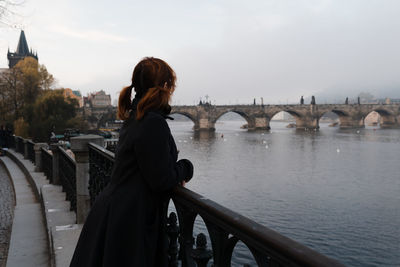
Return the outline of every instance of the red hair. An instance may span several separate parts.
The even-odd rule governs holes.
[[[176,85],[176,75],[172,68],[164,61],[160,59],[151,57],[146,57],[135,66],[132,76],[132,84],[122,89],[119,96],[118,109],[118,117],[123,120],[129,119],[129,112],[132,108],[131,97],[132,89],[135,88],[136,98],[140,99],[137,106],[136,119],[140,120],[148,110],[153,109],[158,110],[167,107]]]

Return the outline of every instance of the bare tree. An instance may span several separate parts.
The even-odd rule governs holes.
[[[16,120],[21,114],[21,108],[23,105],[23,84],[21,80],[22,73],[20,69],[16,68],[13,68],[0,73],[1,103],[1,109],[3,120]]]
[[[18,7],[19,7],[25,2],[22,0],[0,0],[0,26],[15,27],[16,27],[15,18],[19,16],[17,12]]]

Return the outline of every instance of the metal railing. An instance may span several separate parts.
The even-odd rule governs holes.
[[[33,163],[35,163],[35,154],[34,147],[35,143],[30,140],[27,140],[27,144],[26,142],[27,147],[28,159]]]
[[[8,148],[15,148],[15,137],[13,135],[9,134],[8,133],[6,137]]]
[[[20,152],[18,153],[24,154],[25,152],[24,143],[24,139],[20,137],[16,137],[16,148],[17,152]]]
[[[207,266],[207,262],[213,257],[214,266],[230,266],[233,252],[238,240],[242,241],[250,250],[258,266],[319,266],[343,266],[342,264],[319,253],[278,233],[185,188],[178,187],[173,190],[172,197],[178,216],[173,211],[167,219],[167,233],[169,237],[169,266],[178,266],[178,258],[184,267]],[[92,202],[110,180],[111,171],[114,161],[114,154],[95,144],[89,143],[90,174],[89,187]],[[212,252],[206,248],[206,237],[202,234],[198,235],[195,249],[193,234],[194,223],[197,216],[201,217],[206,225],[212,245]]]
[[[77,208],[76,180],[76,164],[74,159],[70,157],[62,147],[58,147],[59,157],[59,176],[62,187],[64,192],[66,192],[66,198],[71,204],[71,210],[76,212]]]
[[[42,147],[41,150],[41,155],[42,169],[45,175],[49,180],[50,183],[53,183],[53,156],[51,152],[50,152],[46,149]]]
[[[90,203],[93,204],[97,196],[109,182],[111,177],[112,168],[114,163],[114,153],[111,152],[98,145],[89,142],[89,174],[90,176],[89,183]]]

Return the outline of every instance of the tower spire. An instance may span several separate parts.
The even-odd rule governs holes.
[[[17,53],[21,55],[25,55],[24,56],[28,55],[29,51],[28,45],[26,39],[25,34],[23,30],[21,30],[21,32],[18,44],[16,53]]]
[[[35,55],[33,49],[29,50],[25,35],[24,30],[21,30],[20,36],[16,52],[12,53],[8,51],[7,56],[7,57],[9,61],[9,67],[11,68],[17,64],[18,62],[28,56],[31,57],[36,58],[34,59],[38,60],[37,53],[37,51]]]

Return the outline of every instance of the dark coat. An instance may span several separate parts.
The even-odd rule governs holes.
[[[167,266],[165,223],[165,217],[169,191],[183,180],[189,180],[193,174],[193,167],[189,160],[177,160],[177,149],[164,115],[159,112],[148,112],[140,121],[136,121],[134,114],[124,124],[121,130],[114,167],[110,183],[97,198],[84,225],[70,266],[91,267],[105,266],[109,267],[130,266],[140,267],[155,266]]]

